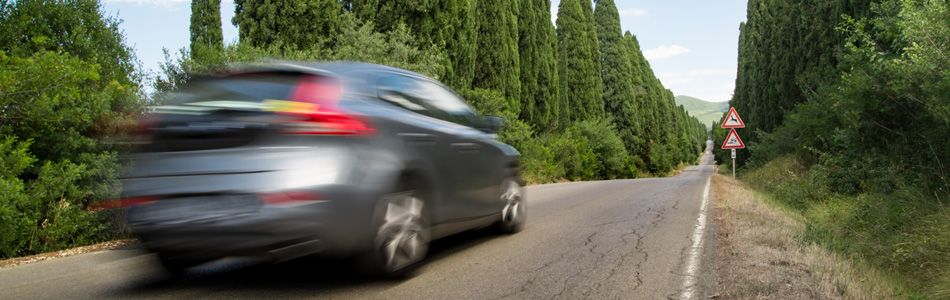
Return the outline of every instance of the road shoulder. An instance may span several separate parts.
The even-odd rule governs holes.
[[[804,243],[795,238],[804,231],[805,225],[780,209],[764,203],[761,195],[755,193],[740,181],[726,176],[713,175],[713,183],[718,202],[716,206],[718,216],[716,220],[719,226],[719,271],[720,281],[715,299],[874,299],[895,297],[893,288],[884,284],[883,275],[871,269],[855,265],[852,261],[811,243]]]

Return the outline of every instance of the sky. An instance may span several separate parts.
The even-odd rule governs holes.
[[[686,95],[709,101],[729,101],[733,92],[736,74],[739,24],[746,19],[746,0],[666,0],[662,1],[638,0],[615,0],[620,15],[622,28],[637,36],[645,56],[660,81],[676,95]],[[163,47],[173,53],[189,44],[190,0],[102,0],[104,13],[123,20],[119,26],[125,33],[127,43],[135,49],[136,55],[146,71],[156,71],[160,62],[164,61]],[[233,0],[222,0],[221,11],[225,43],[237,42],[237,29],[230,22],[234,12]],[[552,22],[554,21],[560,0],[552,0]]]

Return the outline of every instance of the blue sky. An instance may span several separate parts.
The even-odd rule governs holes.
[[[739,23],[745,20],[746,0],[671,0],[657,1],[635,0],[615,0],[621,15],[621,26],[637,36],[641,46],[654,71],[666,87],[672,90],[675,95],[687,95],[710,101],[728,101],[733,91],[736,73],[738,31]],[[187,46],[189,40],[190,0],[103,0],[103,8],[107,14],[123,19],[120,28],[125,31],[127,42],[135,49],[138,58],[146,69],[157,70],[158,63],[163,61],[162,47],[174,51]],[[223,32],[226,43],[237,41],[237,30],[230,22],[234,8],[232,0],[222,0],[222,12]],[[552,11],[555,15],[560,0],[552,0]]]

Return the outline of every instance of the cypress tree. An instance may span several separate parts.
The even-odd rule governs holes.
[[[207,61],[213,58],[215,53],[220,53],[223,48],[222,26],[220,14],[220,0],[192,0],[191,9],[190,38],[190,49],[193,59],[200,61]]]
[[[591,0],[579,0],[585,21],[583,25],[588,33],[589,42],[591,46],[591,59],[593,67],[599,72],[601,69],[602,59],[599,40],[595,23],[593,8]],[[604,115],[603,88],[602,76],[595,76],[594,83],[594,101],[591,106],[594,110],[589,112],[590,117],[598,117]]]
[[[342,31],[342,3],[337,0],[235,0],[235,13],[231,23],[239,27],[239,40],[252,46],[263,47],[279,44],[289,48],[306,49],[314,47],[331,47],[335,39]]]
[[[520,115],[520,70],[518,50],[518,41],[517,20],[512,5],[517,4],[504,0],[484,0],[478,2],[477,17],[481,20],[478,35],[476,55],[478,63],[475,68],[472,86],[476,88],[492,89],[503,92],[508,103],[508,109],[516,115]]]
[[[641,130],[637,114],[637,106],[633,90],[632,68],[620,25],[619,13],[613,0],[599,0],[594,13],[597,36],[600,42],[602,69],[601,74],[603,82],[603,100],[605,104],[607,114],[613,116],[619,132],[631,153],[636,153],[634,148],[637,141],[634,136]]]
[[[443,2],[441,18],[442,22],[440,26],[443,31],[442,38],[446,45],[446,51],[450,65],[446,68],[445,82],[452,87],[459,89],[467,89],[471,87],[474,76],[477,48],[477,41],[478,35],[476,19],[476,0],[447,0]]]
[[[631,84],[636,96],[636,100],[638,116],[643,133],[641,135],[645,143],[659,142],[659,135],[658,126],[661,126],[656,117],[655,113],[657,109],[655,102],[656,92],[654,87],[649,84],[653,75],[648,63],[643,55],[638,42],[636,36],[627,31],[624,37],[626,44],[628,54],[632,69]],[[649,149],[643,148],[641,154]]]
[[[448,59],[443,62],[444,73],[440,79],[448,85],[458,89],[469,89],[474,75],[474,67],[477,44],[476,4],[476,0],[432,0],[428,1],[408,0],[391,0],[387,1],[371,0],[352,0],[345,3],[345,7],[361,20],[373,22],[377,32],[388,32],[403,22],[417,38],[421,47],[435,44],[443,48]]]
[[[759,140],[759,133],[769,133],[783,123],[786,112],[792,110],[797,104],[805,102],[806,98],[804,91],[815,90],[817,86],[836,80],[837,55],[846,40],[835,29],[842,21],[841,14],[859,18],[867,14],[874,0],[838,0],[830,1],[808,0],[803,1],[785,0],[774,1],[750,0],[747,6],[747,22],[740,25],[740,35],[738,55],[739,61],[734,96],[730,103],[741,113],[746,124],[748,134],[743,136],[744,143],[752,144]],[[738,158],[739,163],[745,160],[750,152],[741,151]],[[888,41],[883,41],[881,47],[888,47]]]
[[[597,83],[600,78],[599,73],[600,69],[592,61],[593,46],[589,37],[588,20],[578,1],[565,0],[560,2],[559,6],[556,30],[558,42],[558,55],[561,103],[559,121],[561,127],[566,126],[570,121],[583,120],[595,115],[603,109],[598,97],[601,92]]]
[[[550,0],[521,0],[521,7],[518,18],[519,34],[519,48],[521,72],[521,97],[523,104],[521,118],[537,129],[549,129],[556,117],[558,88],[556,56],[554,51],[556,46],[554,28],[550,21]]]

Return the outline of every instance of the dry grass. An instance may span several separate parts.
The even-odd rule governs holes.
[[[2,260],[0,260],[0,269],[11,267],[47,260],[87,253],[111,249],[139,242],[135,239],[125,239],[123,240],[116,240],[92,245],[79,247],[53,252],[33,255]]]
[[[814,244],[804,245],[793,237],[804,231],[804,225],[782,210],[768,205],[741,182],[726,176],[714,175],[713,180],[716,195],[719,229],[720,284],[717,292],[720,299],[885,299],[896,298],[895,288],[884,275],[867,267],[857,266],[850,260],[830,252]]]

